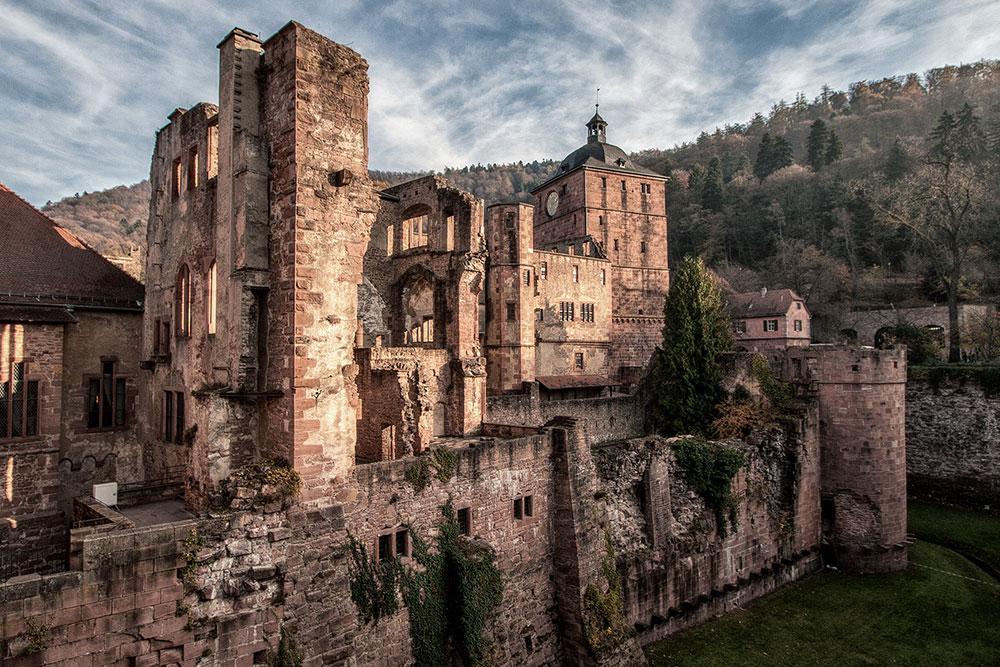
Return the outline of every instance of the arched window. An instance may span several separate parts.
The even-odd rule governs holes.
[[[217,303],[217,264],[213,261],[208,271],[207,290],[207,331],[208,335],[214,335],[216,331]]]
[[[178,273],[175,291],[175,315],[176,325],[175,330],[177,338],[190,336],[191,330],[191,285],[190,272],[186,264],[182,265]]]

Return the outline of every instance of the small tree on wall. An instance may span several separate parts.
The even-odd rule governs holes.
[[[650,402],[648,414],[653,427],[662,434],[708,434],[716,414],[717,405],[726,397],[721,385],[722,373],[718,357],[732,348],[732,337],[722,295],[714,279],[700,258],[689,256],[684,258],[671,284],[665,307],[665,323],[662,343],[654,355],[650,375]]]

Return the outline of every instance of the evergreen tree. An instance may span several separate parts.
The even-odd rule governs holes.
[[[665,434],[707,434],[716,415],[716,407],[726,396],[721,384],[722,374],[719,357],[732,348],[729,317],[726,312],[722,295],[713,277],[699,257],[686,256],[671,284],[666,303],[662,346],[656,352],[650,373],[651,387],[651,420],[658,431]]]
[[[956,121],[949,111],[945,110],[938,119],[938,123],[929,135],[929,139],[931,146],[928,155],[932,160],[946,163],[950,163],[955,156],[953,136],[956,126]]]
[[[819,171],[824,165],[829,163],[827,158],[829,139],[830,135],[823,120],[817,119],[812,123],[810,132],[807,141],[807,161],[810,167],[815,171]]]
[[[706,175],[704,168],[699,164],[693,167],[690,172],[688,182],[688,189],[691,193],[692,201],[700,201],[703,194]]]
[[[770,133],[765,133],[762,137],[758,152],[754,166],[754,175],[761,180],[765,179],[772,171],[771,164],[773,156],[772,141]]]
[[[772,168],[770,173],[791,165],[794,163],[794,158],[792,146],[784,136],[776,136],[773,141],[772,146],[772,157],[771,164]]]
[[[891,149],[888,157],[883,169],[886,177],[892,182],[896,182],[905,176],[911,170],[911,160],[909,155],[898,137],[897,137]]]
[[[717,156],[713,156],[709,163],[702,191],[702,206],[713,211],[722,211],[723,182],[723,177],[721,161]]]
[[[975,115],[973,107],[966,102],[956,117],[953,136],[956,158],[968,162],[974,161],[982,155],[985,141],[983,133],[980,127],[980,118]]]
[[[829,132],[828,144],[826,148],[825,163],[828,165],[841,159],[843,154],[843,144],[835,132],[831,129]]]

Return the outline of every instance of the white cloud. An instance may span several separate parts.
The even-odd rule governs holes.
[[[840,88],[853,81],[1000,55],[1000,2],[981,0],[948,3],[886,0],[850,4],[820,0],[621,2],[570,0],[536,3],[404,0],[378,5],[359,1],[225,5],[194,0],[110,3],[65,0],[35,6],[0,0],[0,104],[0,177],[35,202],[145,178],[154,134],[174,107],[217,98],[217,42],[236,24],[267,36],[293,18],[361,52],[371,62],[370,139],[372,167],[386,169],[435,169],[462,164],[560,158],[582,142],[595,88],[601,86],[601,112],[610,123],[609,138],[627,150],[669,146],[727,122],[740,122],[801,90],[812,96],[824,82]],[[732,25],[761,14],[767,22],[737,35]]]

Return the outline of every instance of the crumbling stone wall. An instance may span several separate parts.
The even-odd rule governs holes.
[[[678,439],[647,437],[596,449],[594,457],[608,501],[609,524],[618,559],[629,620],[639,629],[641,642],[649,642],[740,605],[818,567],[820,536],[819,505],[819,445],[815,432],[816,411],[807,411],[794,421],[751,434],[747,439],[722,443],[743,453],[746,462],[733,481],[733,492],[737,503],[735,524],[722,531],[703,498],[688,483],[671,447]]]
[[[992,508],[1000,507],[1000,398],[986,389],[974,379],[956,378],[945,376],[936,381],[909,379],[906,386],[906,459],[908,491],[912,495],[979,507],[988,505]]]

